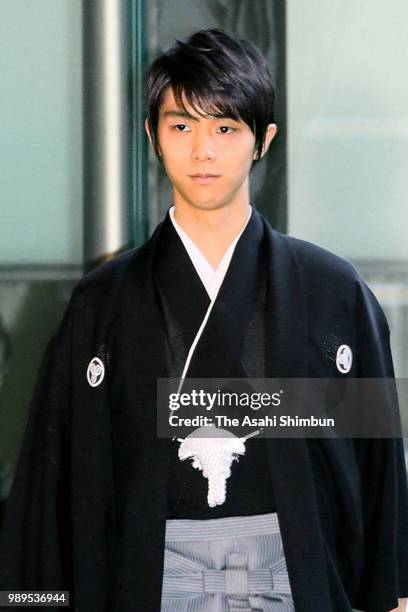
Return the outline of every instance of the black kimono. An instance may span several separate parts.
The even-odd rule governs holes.
[[[167,216],[144,246],[129,251],[86,275],[76,286],[62,322],[43,359],[5,519],[0,544],[0,590],[71,590],[71,608],[79,612],[160,612],[166,516],[173,516],[172,485],[177,483],[173,441],[156,437],[156,380],[180,373],[190,337],[198,329],[208,297]],[[393,377],[388,324],[375,297],[350,263],[312,244],[277,233],[255,209],[238,243],[208,322],[199,342],[188,375],[230,376],[263,372],[269,378]],[[395,608],[398,597],[408,597],[408,497],[402,438],[354,439],[276,438],[263,440],[264,472],[256,471],[269,487],[268,495],[253,505],[254,512],[273,501],[276,505],[296,612],[347,612],[354,608],[374,612]],[[334,340],[353,351],[352,369],[342,374],[326,345]],[[228,510],[251,514],[248,503],[239,508],[239,477],[230,483],[234,502]],[[166,265],[175,285],[173,295],[162,271]]]

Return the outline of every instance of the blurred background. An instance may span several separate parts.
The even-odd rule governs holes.
[[[0,0],[0,12],[0,208],[0,510],[7,497],[26,422],[27,413],[40,358],[61,317],[72,288],[84,272],[121,251],[144,242],[172,203],[170,186],[162,169],[148,148],[144,132],[143,79],[146,67],[159,50],[201,28],[218,26],[254,42],[267,59],[276,84],[278,134],[265,159],[254,169],[250,199],[278,230],[316,243],[352,261],[375,293],[388,316],[396,376],[408,378],[408,173],[405,168],[408,160],[408,3],[404,0],[385,3],[380,0],[160,0]]]

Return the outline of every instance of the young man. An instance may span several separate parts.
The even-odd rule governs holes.
[[[156,383],[158,378],[373,378],[394,377],[387,322],[376,299],[351,264],[323,249],[276,232],[249,201],[249,170],[267,151],[275,135],[273,86],[265,61],[253,45],[216,29],[200,31],[161,54],[150,67],[146,81],[146,132],[173,186],[173,204],[151,238],[141,248],[131,250],[85,276],[75,288],[64,318],[45,355],[8,507],[0,548],[0,589],[70,590],[75,611],[252,611],[349,612],[353,607],[370,612],[392,610],[408,595],[408,497],[402,438],[373,439],[293,438],[249,438],[220,495],[211,497],[203,473],[188,461],[180,461],[180,441],[156,437]]]

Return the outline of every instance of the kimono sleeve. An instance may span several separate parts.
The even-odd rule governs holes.
[[[355,608],[368,612],[381,612],[391,610],[398,606],[398,598],[408,597],[408,505],[407,476],[404,453],[403,437],[392,438],[358,439],[354,440],[360,473],[364,537],[364,558],[359,588],[354,603]],[[365,286],[363,290],[358,322],[359,328],[359,376],[365,378],[394,378],[394,370],[390,346],[388,325],[382,310],[372,292]]]
[[[69,590],[71,581],[70,574],[70,486],[69,470],[70,460],[69,421],[70,393],[70,366],[72,315],[72,299],[57,331],[48,344],[38,373],[22,444],[0,535],[0,590]]]

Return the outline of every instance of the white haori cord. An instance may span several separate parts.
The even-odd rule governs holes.
[[[262,428],[246,436],[239,438],[227,430],[218,428],[214,425],[197,428],[186,439],[176,438],[181,443],[177,454],[180,460],[192,459],[192,467],[201,470],[204,477],[208,479],[208,490],[207,501],[210,508],[225,503],[227,480],[231,473],[231,466],[234,460],[238,460],[239,456],[245,454],[245,443],[247,439],[256,435],[261,432]],[[210,303],[204,318],[189,351],[178,387],[177,393],[179,394],[184,383],[185,377],[196,347],[207,322],[219,291],[217,291]]]

